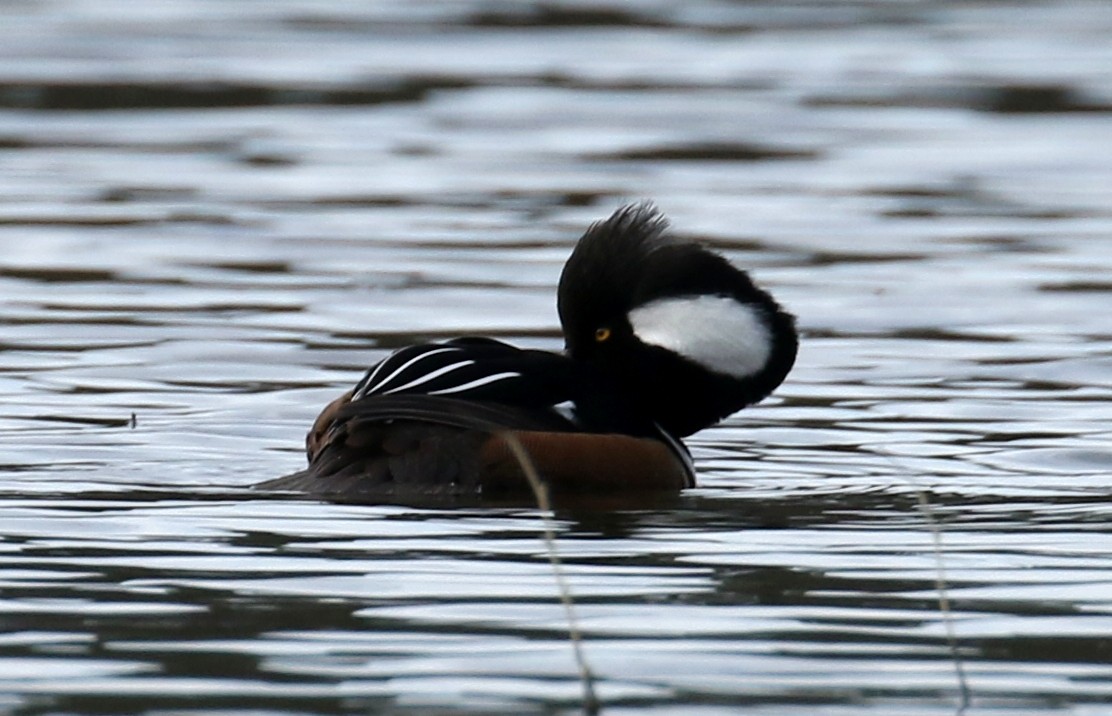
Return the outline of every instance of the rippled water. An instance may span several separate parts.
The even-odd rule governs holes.
[[[1112,310],[1112,72],[1112,6],[1104,2],[608,3],[44,2],[25,0],[0,7],[0,710],[15,713],[572,713],[582,697],[536,509],[504,507],[447,509],[345,506],[264,497],[248,486],[300,467],[302,435],[319,408],[389,349],[415,340],[477,332],[558,350],[553,293],[560,266],[583,227],[629,198],[654,197],[681,233],[705,239],[748,268],[799,316],[805,340],[797,367],[775,398],[693,438],[702,486],[663,504],[560,510],[554,524],[605,714],[956,714],[956,680],[937,603],[931,536],[916,508],[915,485],[927,489],[940,523],[956,631],[974,699],[969,714],[1112,714]]]

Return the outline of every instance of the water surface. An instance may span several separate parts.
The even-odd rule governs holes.
[[[1111,315],[1112,147],[1112,5],[1096,2],[895,3],[448,3],[26,2],[0,9],[0,670],[0,709],[13,713],[576,713],[582,697],[537,511],[527,506],[408,507],[332,505],[257,495],[250,485],[301,467],[301,440],[316,411],[392,347],[477,331],[536,348],[560,349],[553,289],[564,259],[583,228],[626,200],[653,197],[682,233],[713,244],[767,286],[799,317],[804,339],[797,367],[774,398],[692,438],[701,487],[659,504],[559,510],[554,521],[604,714],[955,714],[958,689],[934,586],[939,567],[915,494],[925,489],[941,526],[954,622],[977,714],[1107,714],[1112,700]]]

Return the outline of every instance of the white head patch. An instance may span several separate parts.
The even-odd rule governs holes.
[[[631,310],[628,317],[634,332],[642,342],[670,350],[716,373],[737,378],[749,378],[766,366],[772,350],[772,339],[770,330],[759,309],[726,296],[699,295],[655,300]]]

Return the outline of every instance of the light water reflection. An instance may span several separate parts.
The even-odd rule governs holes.
[[[955,677],[936,600],[932,538],[916,508],[915,485],[928,489],[943,531],[954,618],[978,714],[1103,714],[1112,695],[1112,530],[1110,524],[1112,329],[1106,306],[1112,257],[1112,171],[1099,148],[1112,144],[1108,66],[1112,10],[1104,3],[683,3],[606,3],[590,9],[551,3],[366,4],[114,3],[71,1],[0,8],[0,605],[0,710],[30,713],[570,713],[579,710],[580,690],[536,510],[521,505],[377,506],[317,504],[258,494],[249,485],[300,466],[302,434],[318,409],[387,350],[413,341],[479,331],[529,346],[559,350],[553,292],[561,264],[582,228],[627,198],[654,197],[681,231],[711,243],[752,272],[800,317],[805,340],[796,370],[772,400],[694,438],[702,485],[673,500],[617,505],[568,505],[556,514],[559,541],[606,714],[955,714]]]

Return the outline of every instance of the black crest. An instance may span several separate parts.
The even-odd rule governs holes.
[[[793,364],[798,346],[793,318],[747,275],[722,256],[690,240],[679,238],[669,232],[668,222],[651,203],[624,206],[607,219],[592,225],[578,242],[562,273],[558,293],[558,308],[568,352],[573,359],[600,372],[610,384],[619,386],[631,405],[675,435],[688,435],[766,396],[782,381]],[[654,301],[702,296],[726,297],[737,301],[761,316],[773,344],[765,368],[743,380],[711,372],[663,348],[640,342],[630,323],[630,311]]]

